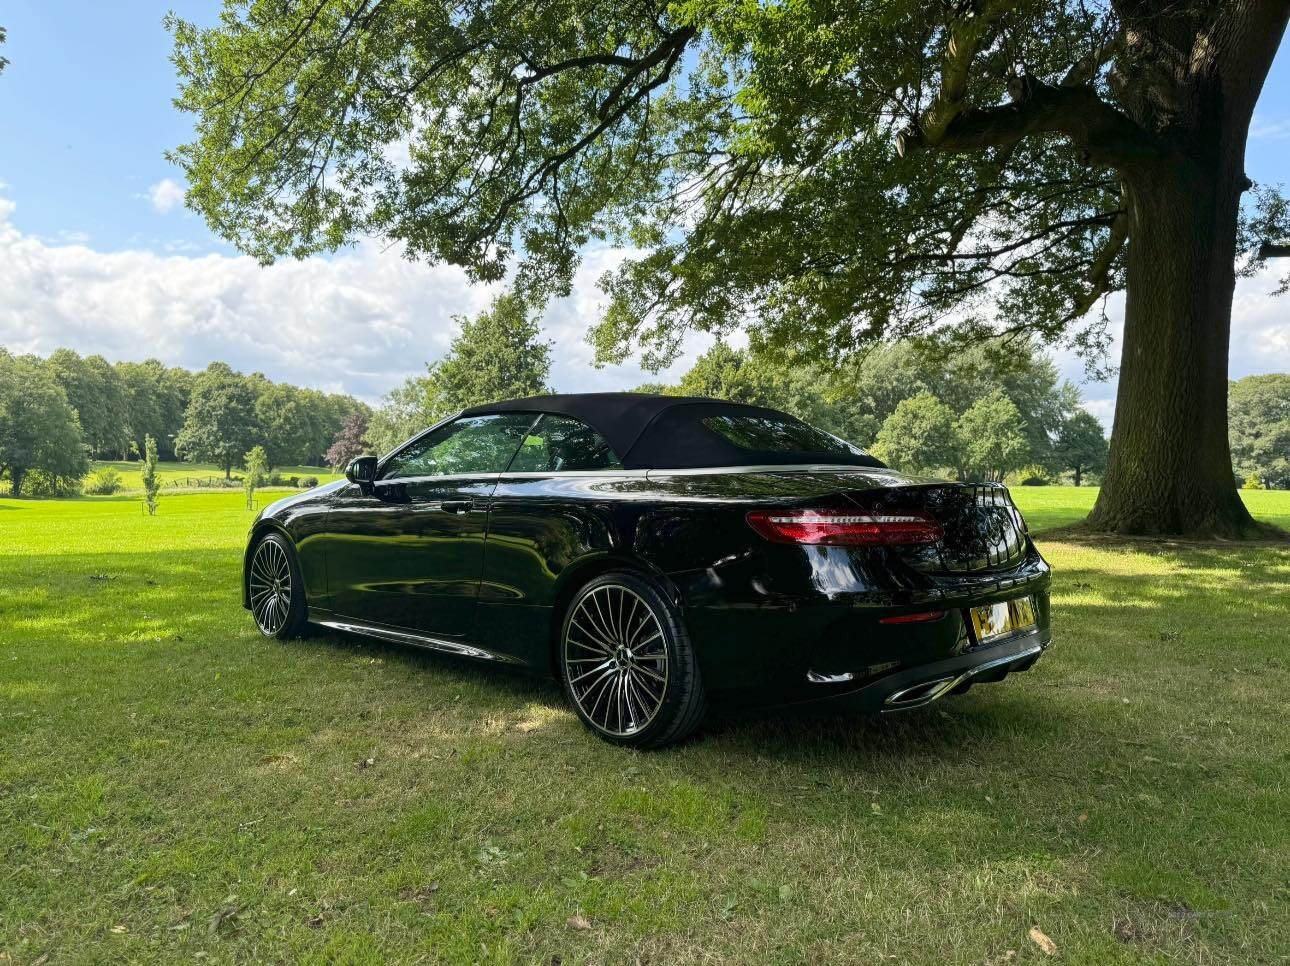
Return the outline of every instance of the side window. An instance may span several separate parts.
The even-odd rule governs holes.
[[[501,472],[505,470],[526,431],[534,421],[533,414],[508,413],[462,418],[415,442],[390,458],[382,469],[381,479],[390,479]]]
[[[621,468],[621,463],[605,439],[588,425],[572,417],[547,414],[528,432],[508,468],[509,472],[585,471]]]

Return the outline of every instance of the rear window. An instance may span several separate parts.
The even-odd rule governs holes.
[[[802,452],[835,454],[842,456],[867,456],[864,451],[847,442],[791,417],[766,414],[724,414],[704,417],[701,421],[706,428],[737,447],[752,451],[786,453]]]

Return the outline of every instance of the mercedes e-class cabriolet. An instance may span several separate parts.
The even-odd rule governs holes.
[[[1030,667],[1049,644],[1049,570],[1004,486],[919,480],[896,472],[855,446],[777,410],[697,398],[626,394],[528,397],[469,409],[426,430],[385,457],[359,456],[340,481],[275,502],[252,526],[244,563],[243,600],[263,634],[286,639],[311,624],[554,675],[587,728],[610,742],[650,748],[676,742],[697,728],[711,699],[767,706],[818,704],[872,712],[906,711]]]

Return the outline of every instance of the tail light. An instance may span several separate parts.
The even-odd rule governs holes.
[[[942,539],[943,533],[941,525],[928,515],[912,512],[863,514],[813,510],[759,510],[748,513],[746,519],[750,526],[764,538],[779,543],[840,546],[867,546],[932,543]]]

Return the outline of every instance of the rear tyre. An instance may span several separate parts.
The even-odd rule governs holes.
[[[638,748],[656,748],[681,741],[698,727],[707,708],[698,665],[678,608],[650,581],[635,573],[620,570],[595,577],[572,600],[562,627],[559,653],[561,676],[567,693],[582,722],[602,739],[615,744]]]
[[[262,635],[282,640],[300,636],[307,624],[307,608],[304,587],[294,550],[284,537],[276,533],[270,533],[257,544],[253,553],[248,578],[248,588],[252,614]]]

